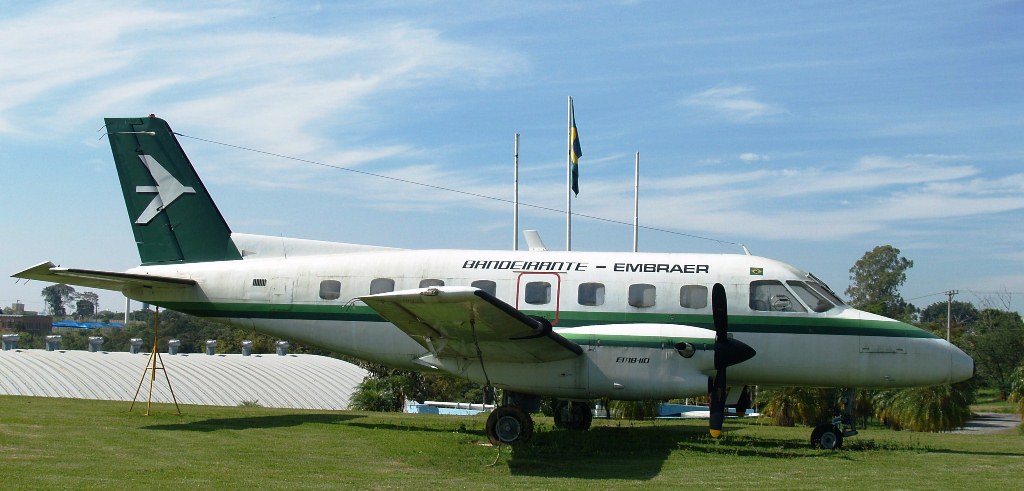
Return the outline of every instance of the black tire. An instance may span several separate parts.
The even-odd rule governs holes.
[[[534,426],[532,418],[517,406],[501,406],[494,409],[487,419],[486,428],[488,439],[493,445],[505,444],[514,446],[526,443],[532,438]]]
[[[810,442],[812,448],[826,450],[837,450],[842,448],[843,440],[843,435],[839,428],[832,424],[820,424],[812,432]]]
[[[593,415],[589,403],[577,401],[568,401],[560,400],[555,403],[553,417],[556,428],[579,431],[585,431],[589,429],[592,423]]]

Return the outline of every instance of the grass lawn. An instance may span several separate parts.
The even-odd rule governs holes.
[[[1018,431],[997,435],[924,434],[871,428],[848,440],[841,451],[815,451],[808,448],[810,429],[763,426],[752,420],[726,420],[727,435],[719,442],[708,438],[704,421],[622,422],[598,420],[589,432],[554,431],[551,418],[539,417],[532,445],[515,449],[489,447],[483,434],[484,418],[337,411],[307,411],[244,407],[183,406],[180,418],[169,405],[155,405],[151,417],[139,405],[129,414],[127,403],[6,396],[0,396],[0,486],[4,489],[238,489],[439,488],[462,489],[608,489],[613,487],[771,489],[953,489],[1017,489],[1024,480],[1024,439]]]
[[[997,391],[993,389],[979,389],[976,402],[971,407],[972,412],[977,413],[981,412],[1004,413],[1019,413],[1019,408],[1018,404],[999,399],[997,395]]]

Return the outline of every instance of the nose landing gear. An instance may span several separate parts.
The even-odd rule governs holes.
[[[858,434],[855,424],[854,413],[854,389],[847,389],[842,398],[844,409],[842,414],[837,416],[829,423],[821,424],[815,427],[811,435],[810,444],[813,449],[836,450],[842,448],[844,438]]]

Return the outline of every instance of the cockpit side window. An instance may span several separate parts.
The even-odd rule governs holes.
[[[820,313],[832,309],[835,305],[819,294],[809,286],[801,281],[790,280],[786,282],[800,298],[806,304],[814,311]]]
[[[758,280],[750,283],[750,290],[749,305],[752,310],[770,312],[806,312],[806,310],[799,302],[794,299],[789,291],[780,281],[772,280]]]

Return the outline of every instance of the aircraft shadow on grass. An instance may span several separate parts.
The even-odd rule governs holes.
[[[512,475],[526,475],[540,477],[568,477],[586,479],[622,479],[649,480],[659,475],[670,454],[675,451],[736,456],[753,456],[771,458],[798,458],[819,456],[807,451],[807,444],[801,441],[742,437],[730,437],[727,432],[723,440],[712,440],[704,427],[598,427],[585,432],[555,430],[535,433],[531,443],[514,449],[507,463]]]
[[[140,429],[154,430],[210,432],[222,430],[241,430],[263,428],[272,428],[291,427],[306,424],[336,424],[362,417],[355,415],[333,414],[286,414],[280,415],[227,418],[214,418],[198,421],[183,423],[144,426]]]

